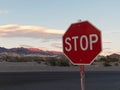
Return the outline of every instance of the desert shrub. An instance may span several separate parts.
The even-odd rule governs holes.
[[[119,60],[120,59],[114,58],[110,58],[110,62],[118,62]]]
[[[52,66],[56,66],[57,64],[57,60],[54,58],[50,58],[46,60],[46,64]]]
[[[56,60],[52,59],[54,60],[50,60],[49,63],[51,66],[56,66],[57,65]]]
[[[70,64],[68,60],[67,60],[61,59],[63,60],[58,60],[57,63],[58,66],[70,66]]]
[[[41,64],[42,61],[38,59],[33,60],[39,64]]]
[[[113,66],[109,63],[106,62],[102,64],[106,67]]]
[[[70,66],[70,64],[69,60],[64,57],[60,58],[54,57],[50,57],[52,58],[49,58],[45,61],[47,65],[54,66]]]
[[[106,63],[110,61],[105,58],[101,58],[100,61],[106,62]]]
[[[118,66],[119,66],[119,63],[116,63],[113,65]]]

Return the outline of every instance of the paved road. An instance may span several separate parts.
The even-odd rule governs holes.
[[[0,73],[0,90],[81,90],[80,87],[80,81],[79,72],[21,72],[12,73],[8,72],[10,73]],[[86,72],[86,90],[120,90],[120,72]]]
[[[106,71],[102,71],[104,72],[87,72],[86,75],[86,90],[120,90],[120,71],[108,71],[110,72]]]

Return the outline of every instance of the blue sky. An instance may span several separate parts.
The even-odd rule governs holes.
[[[107,54],[116,53],[114,52],[120,53],[120,40],[119,42],[120,36],[120,10],[119,12],[120,6],[120,0],[0,0],[0,46],[9,48],[14,47],[22,47],[20,46],[29,47],[35,47],[40,48],[46,50],[53,50],[62,51],[62,40],[61,38],[63,34],[68,28],[71,23],[76,23],[80,18],[82,21],[87,20],[89,21],[102,31],[103,51],[102,53]]]

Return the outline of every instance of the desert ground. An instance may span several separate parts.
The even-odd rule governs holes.
[[[35,62],[0,62],[0,72],[33,72],[48,71],[79,71],[79,67],[81,66],[65,66],[67,67],[63,66],[51,66],[43,64],[39,64]],[[101,65],[103,64],[98,64],[94,65],[84,65],[85,68],[83,69],[86,71],[120,71],[120,65],[116,66],[112,66],[106,67]]]

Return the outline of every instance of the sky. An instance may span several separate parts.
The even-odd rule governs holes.
[[[83,21],[87,20],[96,26],[102,33],[102,45],[103,49],[101,54],[107,55],[113,53],[118,53],[120,54],[120,6],[120,0],[0,0],[0,47],[12,48],[15,47],[39,48],[45,50],[63,51],[62,50],[62,37],[65,32],[72,23],[76,23],[79,19]]]

